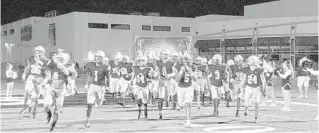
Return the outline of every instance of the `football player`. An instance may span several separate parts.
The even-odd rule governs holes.
[[[208,79],[209,77],[210,88],[212,95],[213,103],[214,107],[213,116],[215,117],[219,115],[218,109],[220,101],[221,98],[224,93],[223,82],[225,82],[226,78],[225,66],[222,66],[222,56],[219,54],[215,54],[212,59],[212,63],[214,64],[208,66],[209,72]]]
[[[230,107],[229,104],[229,102],[233,99],[231,98],[232,94],[232,88],[233,88],[231,84],[230,80],[232,73],[231,68],[230,70],[230,66],[233,66],[234,65],[234,61],[231,59],[230,58],[227,62],[226,71],[227,76],[226,76],[227,78],[225,86],[225,95],[226,107]]]
[[[109,85],[109,79],[110,68],[101,61],[106,60],[107,60],[103,51],[97,51],[94,56],[94,62],[89,62],[90,65],[86,65],[91,67],[89,70],[89,76],[91,79],[91,83],[89,86],[87,96],[87,120],[85,125],[86,127],[90,127],[90,119],[92,111],[92,107],[96,102],[98,106],[101,106],[102,104],[105,91]]]
[[[42,92],[42,86],[43,82],[44,72],[47,73],[47,69],[45,72],[44,66],[48,64],[50,61],[44,56],[45,52],[45,50],[42,46],[38,46],[33,49],[33,54],[27,61],[27,65],[22,76],[22,80],[26,82],[25,85],[24,105],[24,109],[21,112],[21,114],[24,114],[27,108],[27,103],[30,96],[31,102],[31,103],[29,110],[30,113],[31,109],[32,107],[33,109],[33,118],[35,118],[37,103],[38,105],[38,99],[40,95],[40,92]],[[49,78],[47,74],[45,76],[46,80],[47,79]]]
[[[119,70],[121,78],[120,77],[119,86],[119,90],[120,98],[119,104],[123,106],[124,108],[125,104],[125,102],[124,104],[126,94],[125,94],[131,86],[131,82],[133,75],[133,63],[131,62],[129,62],[129,57],[125,55],[123,58],[122,63],[120,63]]]
[[[169,58],[169,52],[167,49],[163,49],[162,51],[161,49],[161,59],[156,61],[157,69],[158,70],[160,75],[158,91],[158,96],[159,100],[158,103],[159,115],[159,119],[162,119],[162,114],[163,102],[165,99],[166,103],[166,107],[168,107],[168,93],[171,91],[169,91],[172,87],[172,77],[175,75],[173,70],[174,64]]]
[[[61,108],[63,104],[63,97],[65,96],[66,90],[67,78],[70,73],[66,67],[70,58],[70,56],[66,53],[61,53],[63,52],[59,53],[52,58],[52,60],[48,66],[48,67],[50,70],[51,80],[52,78],[51,86],[50,90],[53,102],[52,104],[54,107],[54,114],[53,121],[51,125],[50,131],[53,131],[58,120],[59,114],[61,110]],[[52,115],[50,109],[45,109],[48,116],[48,121],[49,123]]]
[[[245,89],[245,109],[244,116],[247,116],[248,107],[249,107],[251,102],[254,102],[255,106],[255,123],[258,123],[259,104],[260,98],[260,93],[261,89],[259,87],[261,83],[264,90],[266,86],[266,85],[264,73],[264,69],[260,66],[259,67],[260,62],[259,58],[257,56],[253,55],[252,55],[247,58],[246,62],[248,66],[243,71],[243,78],[241,82],[240,83],[240,87],[244,87],[245,85],[244,91]]]
[[[151,104],[155,104],[155,98],[157,93],[158,83],[158,76],[155,75],[156,71],[155,72],[156,68],[156,59],[154,55],[152,54],[150,54],[147,58],[147,60],[146,67],[150,69],[150,82],[148,86],[149,87],[150,95],[149,94],[150,99],[149,99]]]
[[[145,58],[141,56],[142,57],[137,57],[137,66],[134,67],[134,75],[133,85],[135,93],[137,97],[137,102],[139,114],[138,112],[138,118],[139,120],[141,115],[142,109],[142,105],[144,105],[144,115],[147,120],[147,107],[149,96],[149,89],[148,87],[150,79],[150,73],[151,69],[147,67],[146,66],[146,60]]]
[[[173,104],[172,109],[175,110],[177,106],[178,111],[179,109],[180,111],[180,106],[178,106],[177,99],[178,99],[176,91],[176,87],[177,83],[176,80],[172,80],[172,87],[170,91],[170,94],[172,101]],[[174,68],[179,71],[181,66],[183,65],[182,61],[180,60],[180,56],[177,52],[173,52],[171,58],[171,59],[174,63]],[[174,78],[173,76],[172,78]]]
[[[236,55],[234,58],[234,60],[235,64],[230,66],[231,72],[232,73],[230,81],[232,84],[233,89],[234,87],[234,96],[237,100],[237,104],[236,117],[239,117],[239,112],[241,104],[241,99],[245,98],[244,97],[244,92],[243,88],[239,86],[240,83],[242,79],[243,73],[242,74],[243,64],[243,57],[240,55]]]
[[[204,105],[204,93],[205,87],[207,83],[206,75],[207,71],[207,65],[203,65],[203,58],[199,57],[198,56],[195,60],[195,64],[194,62],[192,66],[192,72],[193,70],[196,81],[194,84],[195,94],[197,101],[197,106],[199,110],[201,107],[200,102],[201,100],[203,107]]]
[[[305,93],[304,98],[307,98],[308,90],[309,86],[310,74],[306,69],[308,68],[308,65],[307,65],[310,60],[305,57],[299,60],[299,65],[298,63],[299,67],[298,66],[296,74],[297,80],[297,84],[299,91],[300,95],[296,98],[303,98],[303,88],[305,89]]]
[[[176,87],[178,98],[178,102],[180,106],[186,106],[186,122],[185,126],[186,128],[190,128],[191,118],[191,108],[193,97],[194,92],[193,83],[195,79],[194,74],[192,70],[191,59],[190,55],[186,54],[185,54],[182,59],[183,60],[183,64],[180,69],[176,77],[176,80],[178,84]]]
[[[110,91],[113,95],[112,96],[117,98],[117,100],[119,100],[118,98],[118,94],[119,90],[118,92],[120,81],[120,75],[119,68],[122,61],[122,56],[124,56],[120,53],[116,53],[118,54],[114,57],[114,60],[109,62],[109,63],[111,67],[111,71],[110,75],[111,73],[110,82]],[[118,102],[119,104],[119,101]]]

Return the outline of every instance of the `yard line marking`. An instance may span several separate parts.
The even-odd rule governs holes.
[[[260,115],[272,117],[279,118],[288,119],[298,121],[314,121],[311,119],[301,119],[289,117],[278,116],[274,115],[262,114],[258,114]]]
[[[298,102],[291,102],[292,105],[303,105],[308,106],[317,107],[317,104],[304,103]],[[276,103],[284,104],[284,102],[282,101],[276,101]]]

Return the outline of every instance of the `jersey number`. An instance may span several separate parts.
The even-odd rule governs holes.
[[[145,79],[143,74],[139,74],[137,77],[137,82],[139,83],[143,83],[141,84],[145,83]]]
[[[201,78],[202,76],[202,72],[200,71],[196,71],[195,74],[198,78]]]
[[[185,74],[184,81],[185,83],[189,83],[190,81],[190,76],[189,78],[190,75],[189,74]]]
[[[215,70],[215,79],[218,80],[220,79],[220,72],[217,70]]]
[[[58,72],[54,72],[52,78],[56,80],[60,77],[59,76]]]
[[[248,76],[248,81],[247,79],[248,83],[249,84],[257,84],[257,76],[256,76],[252,74]]]
[[[165,65],[162,69],[162,75],[165,76],[166,76],[167,72],[166,73],[166,69]]]
[[[97,76],[98,78],[98,71],[94,71],[94,78],[95,76],[94,81],[96,81],[97,83],[98,79]]]

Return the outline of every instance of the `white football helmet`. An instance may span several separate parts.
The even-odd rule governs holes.
[[[300,59],[298,63],[299,66],[302,66],[303,62],[310,60],[306,58],[308,57],[304,57]]]
[[[36,55],[44,55],[45,54],[45,50],[44,47],[40,46],[36,46],[33,50],[33,53]]]
[[[212,59],[212,63],[215,64],[222,64],[222,56],[219,54],[215,54]]]
[[[161,53],[161,58],[164,59],[170,58],[169,57],[169,53],[170,53],[168,49],[162,49],[160,55]]]
[[[230,58],[227,62],[227,65],[230,66],[235,64],[233,60],[231,59]]]
[[[56,55],[57,61],[58,61],[63,64],[67,64],[69,62],[70,58],[69,54],[65,53],[59,53]]]
[[[114,60],[118,62],[122,61],[123,57],[124,56],[120,53],[122,52],[119,52],[115,55]]]
[[[260,64],[261,62],[257,56],[256,55],[253,55],[249,56],[246,60],[247,65],[250,66],[256,65],[255,66]]]
[[[188,64],[191,63],[191,59],[192,60],[190,55],[188,54],[184,54],[182,60],[184,64]]]
[[[202,64],[208,65],[207,64],[208,62],[206,58],[203,57],[202,60]]]
[[[105,53],[102,51],[97,51],[94,55],[94,61],[97,62],[102,62],[105,56]]]
[[[201,64],[203,60],[199,55],[195,60],[196,65],[197,64]]]
[[[243,62],[243,57],[240,55],[236,55],[234,58],[234,62],[237,64],[242,64]]]
[[[104,57],[102,62],[105,64],[108,64],[109,60],[107,57]]]

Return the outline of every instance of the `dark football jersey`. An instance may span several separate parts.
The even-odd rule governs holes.
[[[193,64],[192,69],[196,78],[202,78],[206,76],[207,72],[207,66],[206,65],[198,64]]]
[[[192,86],[192,78],[190,74],[192,70],[191,71],[191,66],[187,66],[190,68],[187,72],[187,69],[185,73],[184,71],[183,74],[182,73],[180,81],[178,81],[178,86],[182,88],[186,88]]]
[[[210,84],[216,86],[216,87],[220,87],[224,85],[223,84],[222,81],[226,79],[226,75],[225,68],[224,66],[216,65],[210,65],[208,66],[209,72],[212,76],[209,78],[210,82]]]
[[[92,84],[100,86],[108,86],[109,84],[109,79],[110,67],[107,65],[102,64],[98,66],[94,62],[90,62],[90,66],[91,66],[89,70],[89,75],[91,76],[92,80]]]
[[[245,73],[246,77],[245,84],[248,86],[256,88],[257,87],[261,84],[261,79],[260,74],[265,70],[262,68],[257,68],[253,70],[252,70],[248,67],[247,67],[242,71]]]
[[[46,63],[50,63],[50,60],[39,59],[39,58],[35,56],[31,56],[28,60],[30,64],[30,68],[29,72],[27,72],[28,74],[40,77],[43,77],[44,73],[44,69],[47,69],[47,65],[49,65]],[[38,62],[39,61],[43,63],[41,64],[36,62]]]
[[[109,63],[111,67],[111,73],[110,71],[111,77],[112,78],[120,78],[120,63],[117,63],[117,65],[114,61],[110,61],[110,63]]]
[[[310,74],[307,70],[302,67],[298,67],[297,70],[297,77],[300,76],[309,76]]]
[[[120,76],[124,78],[126,80],[131,80],[132,76],[133,75],[129,75],[133,72],[133,63],[120,63]]]
[[[142,68],[138,66],[134,66],[133,69],[134,67],[135,79],[136,77],[136,82],[135,82],[137,86],[143,87],[147,87],[148,81],[146,80],[150,78],[149,72],[151,71],[151,69],[147,67],[143,67],[143,70]]]
[[[64,73],[59,67],[58,69],[58,65],[54,62],[52,61],[48,66],[49,70],[50,68],[51,74],[51,78],[54,80],[62,80],[67,81],[68,75],[64,74]]]
[[[183,64],[181,61],[177,61],[177,63],[176,61],[174,66],[177,71],[180,71],[180,69]]]
[[[240,75],[242,72],[242,68],[243,70],[242,65],[231,65],[230,67],[232,75],[231,74],[231,78],[233,78],[235,80],[240,81],[241,79]]]
[[[173,72],[173,71],[172,67],[174,66],[174,62],[173,62],[170,60],[169,60],[165,62],[162,60],[158,60],[157,59],[156,64],[160,72],[160,77],[163,78],[168,74],[174,73]]]

